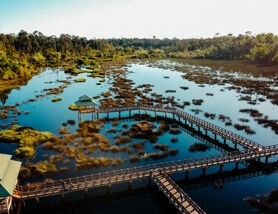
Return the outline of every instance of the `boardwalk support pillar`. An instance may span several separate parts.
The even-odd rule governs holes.
[[[132,188],[132,180],[129,180],[128,185],[128,190],[131,190]]]
[[[214,133],[214,140],[217,140],[217,135],[218,134]]]
[[[110,194],[111,190],[111,184],[108,184],[107,187],[107,194]]]
[[[39,204],[39,198],[38,195],[35,199],[36,203]]]
[[[269,164],[268,163],[269,156],[266,156],[265,159],[265,164]]]
[[[185,179],[189,179],[189,175],[190,171],[188,169],[186,172]]]
[[[206,175],[206,171],[207,167],[203,167],[205,168],[202,168],[202,172],[201,176],[205,176]]]
[[[238,170],[239,162],[236,162],[236,164],[235,169]]]
[[[234,149],[237,149],[237,143],[235,143]]]
[[[226,138],[223,138],[224,142],[225,146],[226,144]]]
[[[223,164],[220,164],[219,167],[219,173],[221,173],[223,169]]]

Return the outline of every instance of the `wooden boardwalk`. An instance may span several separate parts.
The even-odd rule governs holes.
[[[179,210],[180,213],[187,214],[204,214],[205,212],[179,187],[166,173],[161,170],[154,170],[151,177],[154,182],[158,187],[178,210]]]
[[[153,180],[178,210],[182,213],[192,213],[190,214],[206,213],[167,175],[178,172],[188,172],[194,169],[203,169],[204,172],[208,167],[219,165],[222,169],[223,165],[235,162],[239,163],[249,160],[265,157],[267,163],[268,157],[278,154],[278,145],[268,146],[264,146],[232,132],[205,121],[177,109],[173,108],[159,108],[147,106],[130,106],[128,107],[100,109],[93,108],[89,109],[80,109],[78,113],[95,113],[99,118],[99,114],[106,113],[108,118],[110,112],[118,112],[120,118],[121,112],[128,111],[130,117],[132,111],[139,111],[140,115],[142,110],[146,112],[151,111],[155,113],[162,112],[167,116],[167,114],[172,114],[172,118],[184,124],[190,123],[191,127],[196,126],[199,132],[201,128],[205,131],[206,137],[209,131],[214,134],[216,140],[216,135],[220,136],[224,139],[230,139],[235,145],[239,144],[245,149],[244,151],[230,152],[226,152],[221,155],[215,155],[186,160],[182,160],[142,166],[116,170],[70,178],[58,180],[48,181],[21,186],[18,186],[13,195],[14,198],[25,200],[58,195],[65,196],[63,194],[78,191],[87,191],[90,189],[102,186],[108,186],[119,183],[126,182],[132,183],[132,181],[139,179],[148,178]]]
[[[21,199],[28,199],[53,196],[56,195],[62,195],[65,193],[84,190],[85,191],[92,188],[111,185],[124,182],[131,182],[134,180],[145,178],[151,178],[152,171],[161,170],[168,174],[179,172],[184,172],[196,169],[205,169],[211,166],[219,165],[223,165],[235,162],[241,162],[247,160],[260,158],[278,154],[278,144],[267,148],[261,151],[246,151],[244,152],[226,155],[215,155],[197,158],[188,160],[167,162],[162,163],[117,170],[94,174],[87,175],[60,180],[56,180],[48,182],[33,183],[32,185],[19,186],[14,193],[13,197]]]
[[[184,121],[189,123],[194,124],[199,128],[197,129],[203,128],[207,134],[208,131],[220,136],[224,139],[230,140],[234,143],[242,146],[246,149],[257,150],[261,150],[265,147],[258,143],[237,134],[225,129],[203,120],[196,117],[173,107],[161,108],[149,106],[125,106],[127,107],[107,108],[94,108],[80,109],[79,112],[80,114],[89,113],[95,113],[98,115],[104,113],[108,114],[114,112],[119,112],[119,116],[123,112],[128,111],[130,116],[132,111],[138,111],[140,115],[141,111],[149,112],[150,111],[156,113],[160,112],[165,114],[172,114],[174,119],[176,116],[178,120],[183,119]]]

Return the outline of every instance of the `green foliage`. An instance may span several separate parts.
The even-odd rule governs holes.
[[[88,39],[81,37],[65,34],[61,34],[59,38],[52,36],[46,36],[37,31],[31,33],[21,30],[17,35],[7,34],[0,34],[0,78],[6,80],[31,77],[35,68],[46,66],[57,66],[66,65],[67,71],[71,73],[76,74],[84,71],[77,69],[84,65],[89,66],[95,73],[91,76],[96,77],[104,78],[104,76],[100,76],[99,67],[104,61],[118,61],[136,58],[162,58],[166,57],[185,58],[235,59],[243,59],[276,62],[278,61],[278,36],[272,33],[260,34],[253,36],[251,32],[247,32],[243,35],[234,36],[231,34],[224,36],[219,36],[219,34],[212,38],[188,39],[179,39],[175,38],[171,39],[158,39],[154,38],[146,39],[131,38],[111,39]]]
[[[57,98],[54,98],[50,101],[55,102],[59,102],[63,99],[59,97],[55,97]]]
[[[73,81],[77,82],[85,82],[87,80],[84,78],[78,78]]]
[[[46,58],[43,56],[41,52],[38,52],[36,53],[32,56],[32,60],[35,65],[40,66],[44,66],[46,62]]]
[[[29,127],[16,126],[12,126],[10,129],[0,131],[0,139],[2,142],[9,143],[18,143],[19,149],[18,147],[15,151],[15,155],[19,157],[29,158],[33,158],[35,155],[35,147],[42,143],[47,141],[48,140],[52,137],[52,133],[48,132],[40,132]]]

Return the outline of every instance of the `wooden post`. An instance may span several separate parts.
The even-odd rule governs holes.
[[[219,167],[219,172],[222,172],[223,168],[223,164],[220,164]]]
[[[237,149],[237,143],[235,143],[234,149]]]
[[[78,112],[78,122],[81,122],[81,115],[79,111]]]
[[[5,199],[7,211],[7,214],[10,214],[9,205],[8,197],[5,198]]]
[[[224,142],[225,145],[226,143],[226,138],[223,138]]]
[[[188,170],[187,169],[185,179],[188,179],[189,177],[189,175],[190,171]]]
[[[129,180],[128,185],[128,190],[131,190],[132,188],[132,180]]]
[[[202,176],[205,176],[206,174],[206,169],[208,168],[205,167],[203,168],[202,169]]]
[[[235,169],[238,170],[238,166],[239,164],[240,163],[236,162],[236,166]]]
[[[214,134],[214,140],[218,139],[217,138],[217,136],[215,132]]]
[[[119,116],[118,116],[120,120],[121,116],[121,111],[119,111]]]
[[[207,137],[207,129],[205,129],[205,134]]]
[[[268,160],[269,156],[266,156],[265,159],[265,164],[268,164]]]

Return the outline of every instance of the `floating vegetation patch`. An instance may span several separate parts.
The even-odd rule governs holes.
[[[243,113],[247,113],[251,115],[249,116],[256,117],[261,117],[264,115],[257,110],[255,109],[240,109],[239,112]]]
[[[215,119],[216,115],[211,113],[205,112],[204,115],[205,117],[210,119],[213,120]]]
[[[174,137],[172,139],[171,137],[171,142],[174,143],[178,142],[178,138]]]
[[[80,107],[79,107],[74,104],[70,104],[68,108],[73,111],[77,111]]]
[[[205,101],[204,100],[200,99],[193,99],[192,101],[193,105],[203,105],[201,104]]]
[[[14,125],[16,126],[13,126],[9,129],[0,131],[0,140],[5,143],[17,143],[18,147],[15,151],[15,156],[29,159],[35,157],[35,147],[47,141],[52,137],[52,133],[48,132],[41,132],[34,129],[30,127],[26,127],[20,126]]]
[[[187,101],[184,101],[183,104],[183,106],[190,106],[191,103]]]
[[[208,150],[209,148],[206,144],[198,143],[197,142],[195,143],[191,145],[190,144],[189,151],[192,152],[196,152],[200,151],[203,152]]]
[[[76,82],[85,82],[87,80],[84,78],[77,78],[73,80]]]
[[[99,99],[101,97],[98,95],[94,96],[93,95],[93,99]]]
[[[214,96],[214,94],[212,93],[206,93],[207,96]]]
[[[75,125],[75,120],[67,120],[67,124],[72,125],[72,126]]]
[[[238,130],[243,130],[248,134],[254,134],[257,133],[253,130],[249,128],[251,127],[245,125],[235,124],[234,123],[234,128],[236,128]]]
[[[190,88],[186,86],[180,86],[180,88],[184,90],[188,90]]]
[[[241,122],[245,123],[249,122],[249,119],[243,118],[241,118],[237,119]]]
[[[192,109],[190,110],[196,114],[196,115],[202,112],[204,112],[200,109]]]
[[[141,158],[138,156],[130,156],[129,159],[131,163],[138,162],[139,162]]]
[[[175,127],[171,127],[169,131],[170,134],[172,134],[176,135],[181,133],[181,130],[179,128]]]
[[[273,189],[267,194],[258,195],[257,197],[246,197],[244,200],[250,205],[266,213],[278,213],[278,189]]]
[[[156,144],[155,143],[154,148],[164,152],[164,151],[168,151],[168,144]]]
[[[262,124],[265,128],[270,127],[277,135],[278,133],[278,120],[272,120],[267,118],[269,117],[265,116],[257,110],[255,109],[240,109],[239,111],[242,113],[248,113],[250,116],[254,117],[258,124]]]
[[[176,93],[176,90],[166,90],[165,93]]]
[[[55,102],[59,102],[63,99],[59,97],[55,97],[57,98],[54,98],[50,101]]]

